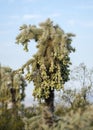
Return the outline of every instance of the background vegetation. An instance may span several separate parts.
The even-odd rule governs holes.
[[[93,76],[93,71],[92,69],[88,69],[84,64],[80,64],[80,65],[72,69],[70,76],[70,80],[62,91],[58,92],[56,92],[55,107],[54,117],[52,121],[53,121],[53,126],[49,128],[48,127],[44,122],[42,114],[43,106],[43,104],[39,104],[41,103],[32,106],[26,107],[20,102],[20,103],[19,107],[16,107],[17,113],[19,114],[15,115],[13,112],[12,108],[6,108],[4,104],[2,105],[0,101],[0,130],[11,130],[9,129],[13,128],[13,130],[48,130],[46,129],[55,130],[84,130],[82,129],[88,130],[92,130],[93,128],[93,106],[91,101],[89,97],[90,97],[90,95],[92,100],[93,90],[92,86]],[[80,86],[80,88],[74,87],[73,85],[75,81],[81,84],[81,81],[83,81],[82,83],[87,85],[83,86]],[[51,114],[46,108],[46,111],[44,111],[47,117],[51,118]],[[85,76],[83,75],[83,70],[85,71],[84,73],[88,73],[89,75],[86,74]],[[82,72],[80,71],[75,71],[78,69],[82,70]],[[72,89],[70,87],[71,84],[73,86]],[[84,69],[82,68],[84,67],[87,69]],[[86,80],[84,80],[84,77],[85,77]],[[73,84],[70,83],[73,82]],[[68,89],[67,87],[68,84]],[[6,93],[6,88],[5,91]],[[3,96],[6,97],[8,96]],[[79,74],[79,78],[78,76]]]

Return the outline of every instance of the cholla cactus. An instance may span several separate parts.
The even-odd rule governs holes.
[[[35,88],[33,92],[34,97],[40,100],[43,99],[48,107],[49,107],[52,112],[54,111],[54,90],[60,91],[59,90],[64,88],[64,83],[69,80],[69,65],[71,64],[69,55],[72,51],[76,50],[71,46],[72,38],[70,37],[74,36],[73,34],[69,33],[65,33],[58,25],[54,25],[52,21],[49,19],[48,19],[44,22],[39,24],[39,28],[33,25],[26,26],[28,25],[24,25],[20,27],[20,33],[17,37],[16,40],[17,44],[21,44],[20,43],[24,46],[24,50],[28,51],[28,44],[33,38],[37,43],[38,52],[33,56],[34,57],[27,62],[22,68],[21,68],[23,72],[25,68],[26,70],[26,78],[29,82],[32,81],[33,81]]]
[[[23,76],[20,74],[16,74],[11,68],[7,67],[0,67],[0,101],[3,105],[4,104],[8,105],[10,102],[15,103],[18,105],[20,104],[20,100],[21,101],[24,99],[25,95],[25,91],[26,83]]]
[[[38,117],[34,117],[30,119],[24,119],[25,126],[25,130],[36,130],[34,129],[39,130],[93,130],[93,105],[88,105],[84,110],[80,108],[75,111],[72,110],[68,112],[66,112],[64,116],[62,114],[57,120],[57,117],[53,126],[48,128],[46,124],[43,124],[42,120],[41,120],[40,116]]]

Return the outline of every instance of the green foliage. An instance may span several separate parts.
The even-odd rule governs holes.
[[[71,72],[71,80],[74,81],[72,82],[77,81],[78,84],[79,82],[81,89],[82,87],[82,91],[85,87],[88,91],[89,90],[91,89],[93,85],[92,80],[93,82],[93,68],[91,69],[89,69],[84,63],[80,63],[82,64],[79,64],[79,66],[74,67],[72,71]]]
[[[52,90],[56,89],[57,91],[61,89],[63,89],[64,85],[65,82],[69,80],[69,71],[70,59],[69,55],[72,51],[76,50],[71,46],[72,38],[70,37],[74,36],[74,35],[70,33],[66,33],[57,25],[53,25],[53,22],[49,19],[48,19],[44,22],[39,24],[39,27],[28,25],[30,26],[24,25],[20,27],[21,33],[17,36],[16,41],[19,45],[21,43],[24,47],[25,50],[28,51],[28,42],[33,39],[37,42],[37,46],[38,50],[36,54],[33,57],[33,58],[28,61],[21,69],[23,72],[25,68],[27,71],[26,78],[29,82],[32,81],[33,81],[35,88],[33,92],[34,97],[38,99],[45,99],[49,98],[50,90],[50,89]]]
[[[92,69],[88,69],[84,64],[84,63],[81,64],[72,69],[70,76],[70,82],[69,80],[67,84],[64,84],[68,86],[65,86],[64,90],[58,94],[58,98],[60,101],[60,102],[63,106],[62,110],[64,107],[64,106],[69,108],[72,109],[76,110],[76,109],[84,107],[90,103],[89,98],[93,93],[93,71]]]
[[[78,92],[75,90],[70,90],[72,89],[68,90],[70,89],[63,91],[63,93],[61,99],[63,103],[67,106],[72,109],[76,109],[81,108],[87,105],[88,104],[90,103],[85,99],[84,99],[83,95],[84,95],[82,91]],[[87,95],[87,90],[86,93]]]

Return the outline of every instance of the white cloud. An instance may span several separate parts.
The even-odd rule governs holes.
[[[58,17],[62,15],[59,13],[55,13],[50,15],[52,17]]]
[[[10,33],[12,31],[6,30],[2,30],[1,32],[0,30],[0,35],[5,35]]]
[[[20,18],[20,16],[18,15],[13,15],[11,16],[10,17],[10,18],[16,20]]]
[[[14,0],[8,0],[8,2],[13,3],[16,1]]]
[[[39,0],[24,0],[24,2],[34,2]]]
[[[93,9],[93,4],[89,4],[87,5],[83,5],[77,6],[77,8],[82,9]]]
[[[43,17],[41,15],[37,14],[33,14],[29,15],[31,14],[27,14],[23,16],[23,19],[27,20],[32,19],[37,19]]]
[[[72,20],[68,20],[67,22],[69,26],[78,26],[88,28],[92,28],[93,26],[93,21],[88,21],[78,20],[70,19]]]
[[[69,20],[68,19],[68,23],[70,26],[74,26],[76,23],[77,22],[73,19]]]
[[[78,24],[83,27],[93,27],[93,21],[79,21]]]
[[[31,2],[35,0],[33,0],[26,0],[24,1]]]

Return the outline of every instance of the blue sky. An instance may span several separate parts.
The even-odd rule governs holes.
[[[22,48],[23,47],[19,45],[19,46],[15,44],[15,39],[17,35],[19,32],[19,27],[23,24],[34,24],[38,25],[38,23],[39,23],[46,20],[48,18],[52,18],[50,19],[54,21],[54,24],[59,24],[62,29],[66,32],[71,32],[76,34],[76,38],[73,38],[73,42],[72,45],[76,48],[76,52],[72,54],[71,55],[71,60],[73,64],[73,65],[77,65],[82,62],[84,62],[87,66],[92,67],[93,65],[92,59],[93,41],[93,0],[0,0],[0,61],[2,65],[7,65],[15,69],[19,68],[25,62],[36,52],[35,45],[32,41],[30,48],[30,52],[28,53],[24,52]]]
[[[73,42],[72,45],[76,48],[76,52],[72,54],[71,55],[71,59],[73,66],[78,65],[82,62],[84,62],[89,68],[93,67],[92,53],[93,49],[93,0],[0,0],[0,63],[5,66],[9,66],[14,69],[16,69],[20,67],[36,52],[35,43],[33,42],[30,43],[30,50],[28,53],[24,52],[22,46],[20,45],[16,45],[15,43],[15,39],[17,35],[19,32],[19,27],[23,24],[34,24],[38,25],[38,23],[39,23],[46,20],[48,18],[52,18],[50,19],[54,21],[54,24],[59,24],[62,29],[66,32],[71,32],[76,34],[76,37],[73,38]]]

